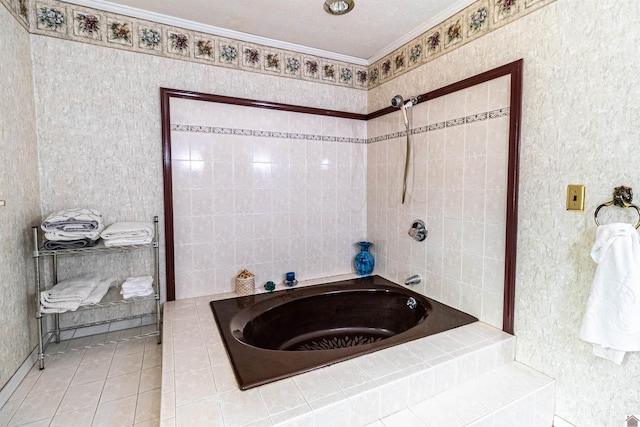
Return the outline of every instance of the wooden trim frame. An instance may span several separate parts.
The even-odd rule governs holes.
[[[503,322],[503,331],[514,334],[515,284],[516,272],[518,205],[519,171],[519,156],[521,128],[523,67],[523,59],[516,61],[446,86],[418,96],[418,102],[425,102],[443,96],[504,76],[510,75],[510,97],[508,171],[504,281]],[[178,98],[238,105],[244,106],[360,120],[368,120],[398,111],[390,106],[366,115],[263,101],[185,91],[174,89],[160,88],[161,101],[165,224],[167,301],[175,300],[175,278],[172,192],[171,152],[170,98]]]

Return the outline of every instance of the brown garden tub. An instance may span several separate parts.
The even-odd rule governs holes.
[[[276,292],[215,301],[210,303],[240,389],[244,390],[385,348],[475,322],[477,318],[438,302],[377,276],[366,277],[325,284],[289,289]]]

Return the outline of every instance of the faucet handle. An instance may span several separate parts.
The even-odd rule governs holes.
[[[425,223],[421,220],[418,219],[414,220],[410,229],[408,233],[413,239],[419,242],[424,241],[427,237],[428,231]]]

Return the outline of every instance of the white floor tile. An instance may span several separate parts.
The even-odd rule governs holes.
[[[91,427],[97,406],[92,406],[80,410],[62,413],[58,413],[54,416],[50,425],[52,427],[66,427],[70,426],[77,427]]]
[[[100,403],[103,403],[120,399],[138,394],[141,373],[140,371],[130,372],[130,373],[114,377],[107,378],[100,399]]]
[[[104,384],[103,380],[71,387],[69,387],[66,391],[62,400],[57,410],[57,413],[61,413],[78,411],[90,407],[94,408],[98,405]]]
[[[120,399],[100,404],[97,409],[96,413],[94,417],[93,426],[97,427],[128,426],[133,424],[134,420],[137,398],[137,394]]]
[[[45,394],[31,394],[24,399],[19,407],[10,420],[9,426],[14,426],[26,424],[47,418],[53,417],[60,402],[65,392],[65,388],[51,391]]]
[[[160,418],[160,411],[161,389],[155,389],[150,391],[140,393],[138,396],[135,413],[135,417],[134,421],[136,424],[142,422]]]

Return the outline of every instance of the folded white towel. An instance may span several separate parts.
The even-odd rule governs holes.
[[[57,211],[49,215],[42,224],[41,228],[46,232],[59,231],[96,231],[102,226],[102,215],[96,210],[84,208],[75,208],[73,209],[65,209]]]
[[[152,283],[153,285],[153,278],[150,276],[141,276],[139,277],[131,277],[125,280],[121,288],[121,293],[124,299],[126,299],[138,296],[147,296],[153,293]]]
[[[115,239],[125,239],[132,238],[130,239],[143,238],[153,238],[154,234],[154,225],[150,222],[119,222],[112,224],[101,233],[101,237],[106,240]]]
[[[121,238],[103,239],[105,247],[123,246],[136,245],[148,244],[152,242],[152,237],[145,237],[143,238]]]
[[[77,302],[80,304],[89,297],[100,281],[100,276],[96,274],[86,274],[58,282],[55,286],[48,290],[41,293],[41,298],[48,302]]]
[[[640,351],[640,239],[637,231],[631,224],[614,223],[600,226],[596,230],[596,241],[590,253],[597,265],[580,332],[580,338],[593,344],[593,351],[595,355],[612,361],[620,365],[626,351]]]
[[[91,305],[100,303],[108,291],[110,287],[115,284],[115,278],[103,278],[89,296],[85,299],[81,305]]]
[[[71,300],[56,302],[47,301],[44,297],[44,292],[40,294],[40,311],[43,313],[63,313],[67,311],[75,311],[81,304],[79,300]]]
[[[86,275],[65,281],[60,282],[49,291],[45,291],[40,294],[40,311],[43,313],[63,313],[67,311],[73,311],[77,310],[79,306],[99,303],[106,294],[115,281],[115,278],[104,278],[99,281],[95,287],[85,299],[81,300],[79,292],[71,295],[67,295],[67,291],[60,293],[53,293],[53,299],[51,299],[50,291],[62,284],[64,289],[70,289],[69,283],[75,280],[79,283],[88,277],[91,281],[93,275]]]

